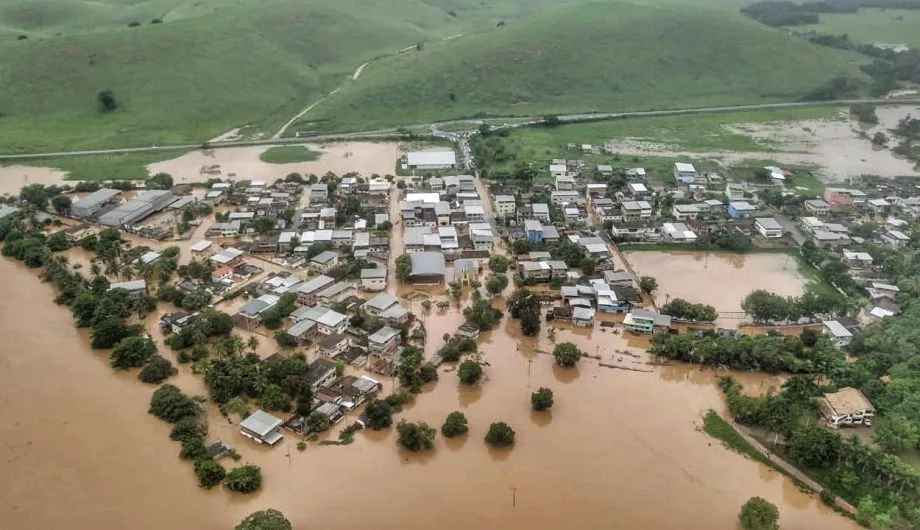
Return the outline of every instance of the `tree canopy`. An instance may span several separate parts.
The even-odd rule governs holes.
[[[777,530],[779,527],[778,523],[779,515],[777,507],[771,503],[760,497],[751,497],[743,506],[739,515],[740,522],[744,530]]]
[[[472,360],[466,360],[461,362],[458,369],[458,375],[461,382],[466,385],[474,385],[481,379],[483,372],[481,365],[477,362]]]
[[[449,414],[446,419],[441,428],[442,435],[448,438],[460,436],[467,433],[469,429],[467,419],[463,413],[458,411],[454,411]]]
[[[554,349],[553,354],[556,364],[564,368],[572,368],[577,364],[583,354],[581,350],[577,346],[570,342],[564,342],[557,345]]]
[[[405,449],[412,452],[418,452],[433,449],[436,430],[424,422],[409,422],[402,420],[396,425],[398,444]]]
[[[554,399],[552,390],[544,387],[541,387],[535,392],[531,394],[531,404],[533,409],[537,411],[542,411],[549,410],[554,405]]]
[[[507,447],[513,445],[515,441],[515,431],[507,424],[503,422],[497,422],[491,424],[485,438],[485,442],[492,447]]]
[[[261,470],[257,465],[249,464],[237,467],[227,473],[224,483],[228,490],[241,493],[251,493],[256,491],[261,488],[262,482],[262,477]]]

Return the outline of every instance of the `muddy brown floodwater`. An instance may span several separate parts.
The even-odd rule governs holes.
[[[706,409],[723,407],[712,372],[677,364],[661,367],[649,365],[642,338],[626,339],[610,332],[557,326],[556,341],[570,340],[613,365],[644,370],[637,372],[605,368],[586,358],[575,371],[556,368],[547,354],[553,347],[544,329],[539,339],[521,337],[517,323],[506,321],[480,339],[486,378],[477,388],[461,388],[454,373],[447,371],[398,417],[439,425],[450,411],[462,410],[472,425],[468,437],[447,441],[439,436],[430,455],[409,455],[396,448],[394,431],[360,432],[352,446],[311,446],[299,453],[290,434],[275,448],[254,447],[211,408],[211,435],[236,445],[244,460],[262,466],[265,481],[261,492],[247,497],[197,489],[190,464],[177,459],[178,445],[168,440],[168,426],[145,413],[152,388],[137,381],[133,373],[113,374],[103,354],[89,350],[85,334],[72,328],[69,312],[53,304],[51,290],[18,264],[0,259],[0,332],[4,339],[0,369],[0,448],[5,478],[0,484],[0,518],[8,529],[176,528],[229,529],[248,513],[271,506],[284,512],[298,528],[344,529],[365,527],[370,520],[379,529],[478,528],[526,529],[593,528],[715,529],[736,528],[739,506],[754,494],[778,504],[784,529],[847,529],[856,527],[771,470],[727,450],[698,429]],[[424,315],[429,331],[429,353],[462,319],[453,303],[451,310]],[[509,451],[489,450],[482,441],[490,421],[506,421],[517,431],[517,444]],[[528,395],[542,385],[555,390],[556,405],[550,414],[531,413]],[[183,366],[172,382],[192,394],[204,393],[202,383]],[[738,374],[752,392],[761,392],[780,381],[770,376]]]
[[[712,305],[720,313],[740,312],[743,299],[754,289],[765,289],[784,296],[797,296],[803,293],[806,280],[799,271],[797,263],[793,258],[781,253],[744,254],[686,251],[669,252],[645,251],[627,252],[626,257],[638,275],[651,276],[657,279],[658,288],[655,294],[656,302],[661,305],[674,298],[682,298],[691,302]],[[737,327],[741,322],[737,315],[726,315],[717,320],[717,324],[724,327]]]
[[[193,151],[173,159],[148,165],[148,170],[151,174],[166,172],[173,176],[177,182],[199,182],[209,178],[252,179],[272,180],[292,172],[322,175],[329,171],[341,175],[348,172],[358,172],[366,177],[374,173],[382,175],[394,173],[398,143],[344,142],[323,144],[302,144],[322,154],[317,161],[281,164],[272,164],[261,161],[259,156],[271,146],[238,147]]]

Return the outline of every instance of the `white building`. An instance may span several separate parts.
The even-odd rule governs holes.
[[[456,167],[456,153],[452,150],[440,150],[436,151],[425,151],[409,152],[407,155],[407,165],[409,169],[447,169]]]
[[[838,392],[825,394],[819,403],[819,407],[826,420],[828,426],[836,428],[842,425],[862,424],[865,420],[874,416],[875,410],[871,403],[859,390],[849,387],[843,387]]]
[[[674,176],[678,183],[691,184],[695,182],[697,176],[697,172],[695,168],[692,164],[678,162],[674,164]]]
[[[516,205],[514,197],[509,195],[495,195],[493,201],[496,217],[513,216],[516,210]]]
[[[840,347],[848,345],[853,340],[853,334],[839,322],[835,320],[830,321],[825,321],[823,324],[823,332],[835,346]]]
[[[361,289],[365,291],[375,292],[384,290],[387,285],[387,269],[384,267],[377,267],[379,268],[365,269],[361,269]]]
[[[781,238],[783,234],[783,228],[774,218],[755,218],[755,228],[761,235],[767,238]]]

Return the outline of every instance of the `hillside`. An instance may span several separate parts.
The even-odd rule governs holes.
[[[258,0],[184,2],[160,0],[137,1],[15,0],[0,6],[0,84],[0,151],[63,149],[205,140],[245,124],[268,131],[338,84],[362,62],[413,44],[456,32],[462,24],[442,10],[419,0],[391,0],[384,4],[354,0]],[[102,90],[112,90],[120,107],[112,113],[101,113],[96,95]],[[142,21],[139,27],[129,27],[125,21]],[[164,23],[149,23],[160,15]],[[17,40],[15,35],[27,35],[27,40]]]
[[[862,78],[857,67],[864,59],[857,55],[811,45],[733,13],[699,8],[623,3],[595,3],[559,8],[483,34],[461,38],[372,64],[359,80],[316,108],[291,130],[329,130],[373,127],[481,115],[525,115],[572,111],[690,107],[796,99],[840,73]]]

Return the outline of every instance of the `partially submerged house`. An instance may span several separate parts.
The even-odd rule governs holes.
[[[642,309],[632,309],[625,317],[623,322],[626,329],[636,333],[645,333],[649,334],[653,333],[657,330],[670,328],[671,322],[671,317]]]
[[[241,434],[259,443],[265,443],[272,446],[278,443],[284,437],[279,431],[283,421],[262,410],[257,410],[240,423]]]

